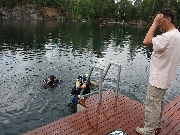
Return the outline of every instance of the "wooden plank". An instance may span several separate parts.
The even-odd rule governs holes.
[[[180,123],[179,121],[177,125],[176,125],[171,129],[170,130],[167,135],[174,135],[172,134],[177,135],[179,134],[180,135]]]
[[[180,102],[176,103],[176,105],[174,105],[173,107],[171,107],[171,109],[169,109],[169,111],[166,112],[165,115],[169,116],[169,117],[173,117],[173,115],[177,116],[178,114],[175,113],[178,113],[178,111],[180,111]],[[180,115],[179,115],[180,116]]]
[[[175,135],[180,129],[180,125],[178,128],[179,122],[180,121],[170,120],[166,120],[165,122],[166,126],[167,127],[163,128],[159,134],[160,135],[164,135],[169,133],[170,131],[171,133],[171,135]]]
[[[166,114],[166,112],[167,112],[175,105],[180,102],[180,95],[168,104],[165,106],[165,109],[164,114]]]
[[[128,134],[133,135],[137,135],[139,134],[135,131],[136,127],[144,127],[145,107],[144,105],[138,102],[123,95],[119,94],[118,97],[115,97],[115,92],[111,90],[102,93],[102,103],[98,105],[98,94],[85,99],[79,102],[84,106],[88,108],[84,110],[72,115],[39,128],[29,132],[23,135],[42,135],[46,134],[47,135],[58,134],[62,135],[71,134],[89,134],[87,135],[94,134],[103,134],[101,135],[107,134],[112,131],[120,128]],[[180,135],[180,111],[179,107],[180,101],[180,95],[168,105],[166,105],[163,117],[162,129],[159,131],[159,135],[166,135],[164,134],[173,135]]]

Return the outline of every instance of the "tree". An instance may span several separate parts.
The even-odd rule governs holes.
[[[118,10],[118,15],[120,18],[120,20],[125,20],[123,21],[130,20],[131,20],[135,14],[135,13],[132,12],[135,11],[136,11],[133,6],[131,2],[130,4],[130,1],[126,0],[121,0],[120,2],[116,3],[117,6],[115,7],[119,9],[116,9],[116,14]]]
[[[148,22],[152,22],[157,13],[160,9],[167,8],[172,8],[175,14],[175,16],[178,16],[179,15],[179,11],[178,8],[179,10],[178,2],[175,0],[146,0],[142,1],[142,10],[143,20],[147,21]]]
[[[142,0],[135,0],[134,5],[134,6],[136,10],[135,12],[134,10],[135,19],[139,20],[140,19],[142,18]]]
[[[151,23],[159,10],[165,8],[172,8],[175,14],[176,18],[176,22],[179,22],[180,18],[180,1],[174,0],[134,0],[134,4],[132,4],[130,0],[122,0],[119,2],[115,4],[113,0],[0,0],[0,3],[1,7],[5,7],[12,8],[16,6],[17,5],[24,5],[33,3],[37,8],[44,7],[53,7],[59,9],[59,10],[66,19],[71,20],[73,19],[78,20],[84,19],[87,20],[93,20],[111,18],[115,19],[118,21],[122,20],[127,21],[139,20],[140,19],[146,21],[147,23]]]
[[[115,8],[115,4],[113,0],[105,0],[102,2],[102,6],[101,13],[103,17],[113,17]]]

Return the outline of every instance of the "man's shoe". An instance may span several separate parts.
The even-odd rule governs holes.
[[[137,132],[140,134],[144,134],[144,128],[137,127],[136,129],[136,133]]]
[[[144,130],[146,129],[138,127],[136,128],[136,132],[137,132],[142,135],[155,135],[155,131],[148,131],[148,132]]]
[[[160,128],[161,130],[162,124],[160,121],[157,126],[158,130]]]

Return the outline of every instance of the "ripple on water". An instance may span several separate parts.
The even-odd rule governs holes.
[[[62,25],[58,22],[51,22],[52,25],[45,25],[49,23],[42,21],[34,21],[23,24],[27,27],[19,27],[21,32],[15,30],[14,33],[19,36],[23,34],[23,39],[28,39],[19,41],[20,37],[16,38],[9,33],[8,37],[3,37],[5,42],[1,47],[0,54],[0,91],[1,89],[0,96],[2,100],[0,104],[0,124],[2,125],[0,128],[0,134],[8,134],[12,131],[16,134],[21,134],[52,122],[72,114],[76,112],[75,106],[73,106],[72,99],[70,96],[70,92],[75,83],[75,79],[79,75],[89,73],[92,65],[106,69],[110,61],[122,65],[122,68],[120,78],[120,93],[125,95],[138,101],[144,103],[146,96],[149,74],[149,65],[151,50],[141,45],[142,42],[145,35],[144,30],[128,27],[124,28],[111,26],[104,27],[103,31],[102,31],[91,25],[87,26],[86,33],[82,34],[79,30],[83,28],[80,23],[74,23],[72,27],[69,28],[70,24]],[[103,90],[111,89],[115,91],[117,82],[117,67],[112,66],[109,71],[103,83]],[[43,80],[52,74],[62,79],[62,83],[54,89],[44,89],[43,86],[44,85]],[[179,74],[173,91],[167,91],[167,101],[171,101],[178,94],[180,77]],[[91,80],[99,82],[100,74],[98,69],[95,69],[92,74]],[[10,43],[9,37],[11,37],[15,43]],[[12,27],[16,27],[23,23],[17,23]],[[40,25],[37,26],[32,23],[35,22]],[[74,29],[73,26],[78,26],[78,28]],[[1,29],[8,31],[12,29],[4,29]],[[130,34],[134,32],[136,34]],[[38,27],[38,32],[36,29]]]

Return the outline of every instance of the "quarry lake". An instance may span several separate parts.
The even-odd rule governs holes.
[[[70,93],[75,84],[75,80],[79,75],[88,74],[92,66],[96,66],[105,70],[110,62],[118,63],[122,66],[120,77],[120,87],[119,92],[126,96],[142,103],[145,102],[149,76],[149,70],[152,48],[144,46],[142,43],[149,28],[144,26],[121,25],[115,24],[108,24],[73,22],[68,22],[56,20],[1,20],[0,25],[0,99],[0,135],[17,135],[22,134],[55,121],[68,116],[76,112],[76,106],[72,100]],[[115,90],[116,88],[118,70],[116,66],[111,66],[103,83],[103,91],[108,90]],[[179,69],[174,86],[174,87],[166,91],[166,105],[180,94],[180,71]],[[62,79],[62,82],[52,89],[45,89],[43,80],[52,74]],[[90,79],[99,83],[99,70],[94,70]],[[157,30],[156,34],[160,34],[160,30]]]

